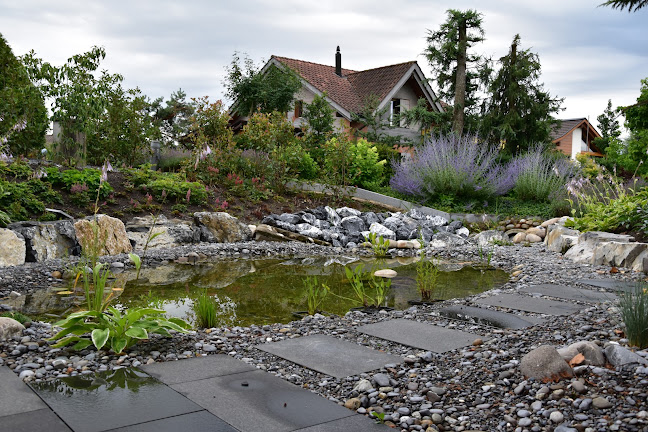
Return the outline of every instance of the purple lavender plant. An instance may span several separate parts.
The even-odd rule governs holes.
[[[402,193],[419,195],[425,198],[433,198],[441,194],[470,199],[485,199],[506,193],[515,185],[514,173],[502,168],[497,162],[498,150],[481,141],[476,135],[467,135],[460,137],[453,135],[433,137],[415,151],[412,160],[394,164],[394,175],[390,183],[393,188]]]

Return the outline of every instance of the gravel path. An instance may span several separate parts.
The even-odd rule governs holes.
[[[313,316],[287,324],[209,329],[176,336],[171,340],[156,337],[136,346],[123,356],[88,349],[78,352],[50,348],[45,339],[51,335],[51,325],[44,323],[34,323],[24,331],[23,339],[0,342],[0,365],[7,365],[25,380],[48,380],[60,377],[216,353],[225,353],[364,414],[384,413],[385,422],[402,430],[451,431],[648,431],[648,368],[633,365],[617,368],[575,367],[576,377],[555,383],[545,383],[524,379],[519,370],[520,358],[539,345],[549,344],[558,347],[584,340],[593,341],[601,346],[611,342],[627,345],[616,330],[623,328],[614,304],[592,304],[577,314],[561,317],[548,316],[544,324],[522,330],[506,330],[442,318],[435,311],[449,304],[469,304],[469,298],[454,300],[430,306],[417,306],[407,310],[368,314],[352,312],[342,316]],[[405,361],[370,373],[338,379],[310,370],[255,348],[257,344],[299,337],[312,334],[325,334],[401,356]],[[575,280],[587,278],[641,279],[644,275],[630,272],[609,274],[609,268],[575,264],[546,249],[542,243],[529,246],[496,246],[491,264],[515,275],[501,288],[474,297],[485,297],[499,293],[513,293],[530,284],[551,283],[578,286]],[[435,354],[368,336],[357,331],[358,326],[395,318],[406,318],[479,334],[487,342],[442,354]],[[231,245],[202,245],[147,253],[146,265],[157,265],[193,252],[208,257],[231,257],[300,256],[348,254],[349,250],[290,243],[252,243]],[[53,283],[52,272],[64,270],[71,262],[59,261],[0,270],[0,298],[14,291],[26,293]],[[470,245],[448,250],[427,250],[437,256],[464,261],[478,261],[477,246]],[[125,256],[118,256],[109,260],[128,264]],[[519,312],[520,316],[543,317],[538,314]],[[648,359],[648,350],[637,352]]]

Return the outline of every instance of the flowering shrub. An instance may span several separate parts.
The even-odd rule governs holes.
[[[556,158],[549,155],[543,150],[542,146],[536,146],[527,153],[518,157],[511,162],[507,171],[512,178],[516,178],[513,190],[518,199],[525,200],[531,200],[548,202],[551,197],[555,197],[559,192],[564,190],[565,186],[569,180],[575,173],[575,166],[564,157]]]
[[[252,115],[240,134],[235,137],[236,142],[241,148],[246,149],[260,150],[268,152],[279,146],[284,145],[295,139],[293,126],[284,114],[276,111],[268,114],[257,112]]]
[[[412,158],[393,165],[394,173],[390,184],[396,191],[409,194],[413,193],[425,199],[433,200],[442,194],[451,195],[469,199],[486,199],[507,193],[514,185],[513,173],[502,169],[497,162],[497,150],[480,141],[476,136],[467,135],[462,137],[449,135],[435,137],[415,149]]]

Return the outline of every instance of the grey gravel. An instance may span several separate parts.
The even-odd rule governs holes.
[[[442,316],[436,311],[448,305],[469,305],[472,299],[507,293],[526,295],[520,288],[546,283],[593,289],[575,282],[580,279],[613,278],[620,280],[640,280],[643,275],[621,269],[622,273],[611,275],[607,267],[575,264],[546,249],[542,243],[529,246],[495,246],[491,264],[508,272],[521,271],[501,288],[468,298],[377,314],[350,312],[343,316],[313,316],[289,323],[243,327],[223,327],[175,335],[170,339],[154,336],[120,356],[106,351],[55,349],[45,340],[54,333],[49,323],[33,322],[20,338],[0,342],[0,364],[10,367],[25,381],[40,381],[162,361],[172,361],[215,353],[227,354],[341,404],[352,398],[359,399],[358,413],[370,416],[375,412],[384,413],[386,422],[403,431],[585,431],[648,431],[646,402],[648,395],[648,368],[638,363],[622,364],[612,369],[584,365],[574,368],[576,377],[555,383],[542,383],[522,376],[518,368],[521,357],[542,344],[552,344],[558,348],[580,341],[592,341],[603,348],[610,343],[629,348],[617,331],[620,327],[619,310],[611,303],[580,303],[586,308],[570,316],[550,317],[528,312],[514,312],[522,318],[545,318],[545,322],[522,330],[498,329],[474,322],[456,321]],[[313,335],[325,334],[402,357],[403,363],[387,365],[376,371],[338,379],[305,368],[255,348],[258,344]],[[143,265],[158,266],[196,251],[203,260],[239,256],[244,249],[251,259],[272,256],[303,258],[311,256],[368,255],[368,250],[289,243],[246,242],[238,244],[203,244],[165,250],[149,250]],[[481,335],[485,343],[439,354],[412,348],[359,333],[357,327],[396,318],[409,319]],[[50,276],[54,270],[63,271],[74,263],[73,259],[0,269],[0,298],[8,296],[12,290],[23,296],[56,283]],[[426,248],[426,253],[458,261],[479,261],[479,250],[470,240],[467,245],[441,249]],[[106,262],[122,262],[127,269],[132,267],[124,255],[106,258]],[[631,349],[638,358],[647,359],[648,352]],[[412,250],[392,251],[401,256],[418,253]]]

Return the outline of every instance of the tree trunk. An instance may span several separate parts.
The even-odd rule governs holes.
[[[452,130],[458,135],[462,134],[464,126],[464,111],[466,92],[466,63],[467,41],[467,25],[465,20],[461,20],[459,24],[459,34],[455,90],[455,96],[453,112]]]

